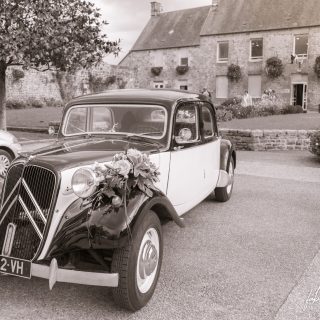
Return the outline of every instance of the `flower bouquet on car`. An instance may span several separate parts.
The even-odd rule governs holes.
[[[159,181],[158,176],[160,174],[155,164],[151,162],[148,155],[135,149],[129,149],[124,153],[116,154],[113,158],[112,162],[100,163],[95,163],[94,168],[98,183],[97,191],[85,200],[92,204],[92,209],[94,210],[102,206],[107,205],[108,211],[112,209],[121,207],[122,205],[126,206],[127,199],[129,199],[135,192],[142,191],[147,197],[152,197],[154,191],[158,190],[157,189],[154,184]]]

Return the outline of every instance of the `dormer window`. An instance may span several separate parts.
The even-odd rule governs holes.
[[[217,62],[228,62],[229,49],[229,45],[228,41],[223,41],[225,42],[218,42],[217,57]]]
[[[262,60],[263,56],[263,39],[261,38],[257,38],[259,39],[251,39],[250,44],[250,60]]]
[[[306,34],[302,34],[300,35],[296,35],[294,39],[294,51],[293,55],[297,57],[301,57],[302,58],[307,57],[308,51],[308,35]]]

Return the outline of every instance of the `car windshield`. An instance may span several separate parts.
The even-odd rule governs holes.
[[[164,137],[166,129],[167,117],[167,113],[164,107],[153,105],[89,105],[87,106],[76,106],[71,108],[66,117],[63,132],[65,136],[77,135],[85,133],[92,134],[133,134],[140,135],[156,139],[160,139]]]

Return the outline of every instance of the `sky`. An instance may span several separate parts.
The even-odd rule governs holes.
[[[102,17],[109,23],[103,30],[111,41],[120,39],[121,52],[115,59],[114,55],[108,55],[105,61],[111,64],[117,64],[127,53],[133,45],[150,18],[151,9],[150,0],[94,0],[97,7],[101,9]],[[164,12],[209,5],[212,3],[212,0],[158,0],[162,5]]]

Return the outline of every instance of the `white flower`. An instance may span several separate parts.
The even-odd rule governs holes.
[[[143,155],[139,150],[131,148],[127,150],[127,157],[128,157],[130,161],[132,161],[134,165],[135,165],[142,161],[143,157]]]
[[[125,177],[128,177],[128,175],[130,172],[132,168],[132,167],[129,161],[127,160],[119,160],[113,163],[113,169],[117,171],[118,173],[119,174]]]

